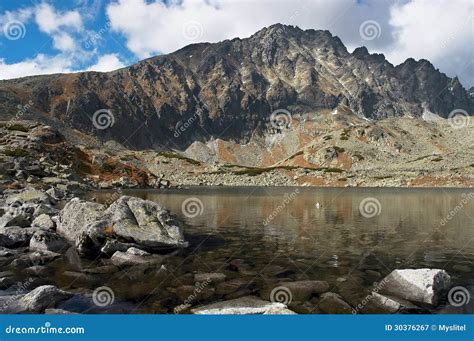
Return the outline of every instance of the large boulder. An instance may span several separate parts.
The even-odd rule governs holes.
[[[128,196],[124,196],[115,201],[107,210],[102,204],[84,201],[76,198],[70,201],[59,214],[57,232],[76,245],[79,253],[87,255],[92,252],[98,252],[109,241],[119,241],[123,243],[131,243],[137,247],[151,251],[168,248],[184,247],[188,245],[184,240],[181,224],[171,215],[169,211],[154,202]]]
[[[58,303],[70,298],[74,295],[74,294],[63,291],[52,285],[45,285],[36,288],[32,291],[20,298],[19,303],[21,310],[37,313],[43,312],[47,308],[54,308]]]
[[[179,222],[171,215],[169,211],[155,202],[143,200],[135,197],[123,196],[113,203],[106,211],[114,233],[122,239],[149,248],[174,247],[181,247],[187,245],[184,239],[182,229]]]
[[[402,269],[393,271],[381,281],[381,288],[380,293],[390,295],[411,301],[425,303],[433,305],[437,305],[439,299],[450,287],[450,277],[445,270],[437,269],[425,269]]]
[[[91,224],[95,224],[98,220],[99,222],[104,215],[105,206],[97,203],[85,201],[78,198],[74,198],[67,203],[61,211],[59,215],[58,222],[57,231],[67,239],[73,242],[77,242],[83,233],[87,233],[88,228]]]
[[[254,296],[246,296],[240,298],[211,304],[191,309],[192,314],[209,314],[213,315],[232,314],[242,315],[251,314],[281,314],[283,311],[288,314],[294,313],[287,309],[287,306],[282,303],[275,303],[262,300]]]

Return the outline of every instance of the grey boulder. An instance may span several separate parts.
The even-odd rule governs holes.
[[[276,313],[280,314],[282,310],[287,313],[289,313],[285,304],[281,303],[275,303],[262,300],[254,296],[246,296],[235,299],[211,304],[191,309],[192,314],[208,314],[212,315],[233,314],[237,315],[258,314],[267,314]]]
[[[55,224],[49,215],[45,214],[41,214],[33,220],[32,225],[34,227],[38,227],[42,229],[49,230],[54,230],[55,226]]]
[[[381,281],[381,288],[380,293],[398,297],[410,301],[430,304],[436,306],[441,296],[445,294],[450,287],[451,280],[446,271],[439,269],[431,269],[425,268],[423,269],[398,269],[393,271]]]
[[[113,227],[113,232],[121,238],[138,245],[150,248],[173,247],[182,247],[188,245],[184,240],[182,229],[179,222],[171,215],[169,211],[155,202],[143,200],[139,198],[124,196],[115,201],[105,212],[110,218],[110,222]]]
[[[38,229],[32,228],[26,228],[15,226],[8,227],[0,228],[0,246],[10,248],[14,248],[28,245],[30,240],[33,235]]]
[[[57,232],[76,245],[79,253],[84,254],[90,253],[91,250],[99,252],[107,242],[120,240],[122,244],[130,243],[144,249],[153,251],[165,248],[174,248],[188,246],[185,242],[181,225],[166,209],[154,202],[126,196],[122,196],[107,209],[101,204],[85,201],[75,198],[65,205],[58,218]],[[111,243],[103,250],[109,252],[114,250]],[[114,245],[123,246],[116,243]]]
[[[41,250],[45,250],[60,253],[65,253],[69,248],[69,243],[62,237],[53,232],[49,231],[40,230],[40,231],[35,232],[30,241],[30,250],[34,251]]]
[[[43,312],[47,308],[53,308],[59,303],[72,297],[73,294],[59,289],[52,285],[45,285],[36,288],[27,294],[20,298],[19,303],[20,308],[25,311],[38,313]]]

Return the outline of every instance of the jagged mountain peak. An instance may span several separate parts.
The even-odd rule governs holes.
[[[444,118],[454,109],[462,109],[472,114],[474,101],[456,78],[452,79],[441,73],[428,61],[409,59],[395,67],[386,60],[383,54],[370,53],[364,46],[349,53],[339,38],[324,30],[303,30],[294,26],[276,24],[260,30],[248,38],[227,40],[217,43],[200,43],[187,46],[173,53],[150,58],[128,67],[109,73],[90,72],[67,75],[40,76],[0,82],[0,105],[5,116],[15,115],[17,106],[32,101],[31,115],[69,126],[105,139],[114,139],[139,148],[163,145],[174,148],[184,148],[196,140],[205,141],[216,138],[246,142],[254,134],[264,133],[268,126],[271,113],[278,109],[288,110],[292,115],[307,114],[316,115],[323,110],[333,110],[341,105],[358,117],[374,119],[405,116],[421,117],[425,109]],[[91,122],[93,114],[102,108],[114,114],[114,129],[97,129]],[[176,131],[190,125],[176,138]]]

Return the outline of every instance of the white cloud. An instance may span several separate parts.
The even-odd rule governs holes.
[[[72,72],[71,65],[72,67],[72,61],[68,58],[64,56],[59,56],[51,57],[43,54],[39,54],[34,58],[11,64],[7,64],[4,59],[0,59],[0,79],[10,79],[33,75],[48,74],[57,73]]]
[[[357,0],[315,0],[281,1],[267,0],[251,1],[193,0],[173,1],[167,5],[159,1],[150,2],[143,0],[120,0],[107,6],[107,12],[113,30],[124,34],[127,39],[127,47],[139,57],[147,57],[156,53],[168,53],[194,42],[208,41],[213,42],[236,37],[247,37],[264,27],[278,22],[288,24],[297,24],[303,28],[310,28],[329,29],[337,23],[342,13],[356,9]],[[377,8],[377,1],[369,0],[374,3]],[[342,22],[347,24],[347,17]]]
[[[66,33],[60,33],[53,36],[53,47],[61,51],[72,51],[76,49],[77,47],[75,40],[68,34]]]
[[[474,2],[470,0],[453,0],[449,1],[433,0],[413,0],[407,3],[394,5],[391,9],[390,22],[394,29],[395,43],[388,47],[387,55],[389,59],[396,63],[402,62],[408,57],[428,59],[443,71],[451,75],[459,75],[465,83],[474,84],[474,75],[472,71],[474,56],[474,33],[473,29],[474,19]]]
[[[75,31],[80,31],[83,29],[83,25],[82,18],[79,12],[75,11],[70,11],[62,12],[56,11],[56,9],[49,4],[43,3],[35,8],[35,20],[40,30],[48,34],[52,34],[57,32],[60,30],[69,29]]]
[[[96,64],[88,68],[87,71],[91,71],[106,72],[116,70],[121,68],[125,66],[126,65],[122,62],[117,54],[108,54],[101,56],[98,60]]]
[[[29,21],[33,14],[33,12],[32,8],[22,8],[24,9],[20,9],[17,11],[7,11],[2,15],[0,15],[0,25],[4,25],[6,23],[10,21],[19,21],[23,23]]]
[[[450,76],[459,75],[467,83],[474,84],[474,78],[461,63],[456,63],[453,57],[457,56],[465,62],[473,59],[472,34],[473,0],[366,0],[362,1],[352,0],[276,0],[243,1],[207,0],[174,0],[165,5],[162,1],[138,0],[117,0],[107,6],[107,13],[113,30],[125,36],[128,49],[142,58],[159,53],[169,53],[191,43],[204,41],[213,42],[236,37],[246,37],[264,27],[276,23],[296,25],[304,29],[326,29],[339,36],[349,49],[364,45],[374,52],[384,53],[393,63],[399,63],[410,57],[428,59]],[[369,41],[362,39],[359,30],[360,25],[366,20],[375,20],[381,27],[380,37]]]

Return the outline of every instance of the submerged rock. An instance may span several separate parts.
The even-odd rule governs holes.
[[[373,292],[366,306],[362,307],[362,312],[364,313],[391,314],[401,312],[418,312],[422,311],[422,309],[409,302],[402,299],[387,296],[379,294],[380,293]]]
[[[186,302],[197,302],[207,300],[211,298],[215,294],[215,289],[211,287],[207,286],[200,286],[184,285],[176,288],[176,294],[181,301]]]
[[[321,298],[317,306],[320,310],[328,314],[351,314],[353,310],[350,304],[343,300],[341,296],[335,293],[328,292],[321,295]]]
[[[427,303],[433,305],[437,305],[439,299],[450,287],[451,280],[446,271],[439,269],[408,269],[394,270],[380,282],[383,283],[380,293],[390,295],[415,302]]]
[[[217,284],[216,289],[216,293],[220,295],[224,295],[233,293],[241,290],[253,288],[255,284],[253,280],[251,279],[241,278],[238,278],[234,279]]]
[[[141,264],[157,264],[157,265],[162,263],[162,258],[161,256],[146,254],[140,255],[133,252],[128,252],[117,251],[112,255],[111,260],[112,264],[116,266],[121,266]]]
[[[200,283],[204,282],[219,283],[225,281],[226,277],[226,275],[222,273],[198,273],[194,275],[194,281]]]
[[[190,310],[194,314],[208,314],[212,315],[229,314],[236,314],[240,315],[249,314],[266,314],[274,313],[283,309],[287,310],[287,306],[281,303],[274,303],[262,300],[254,296],[247,296],[239,298],[206,305],[192,309]]]
[[[43,312],[47,308],[54,308],[58,303],[71,298],[73,294],[59,289],[52,285],[45,285],[36,288],[21,298],[18,303],[21,310],[38,313]]]
[[[329,291],[329,285],[326,281],[306,280],[301,281],[289,282],[282,282],[278,285],[288,288],[292,294],[293,300],[302,302],[308,300],[312,295],[319,294]]]

